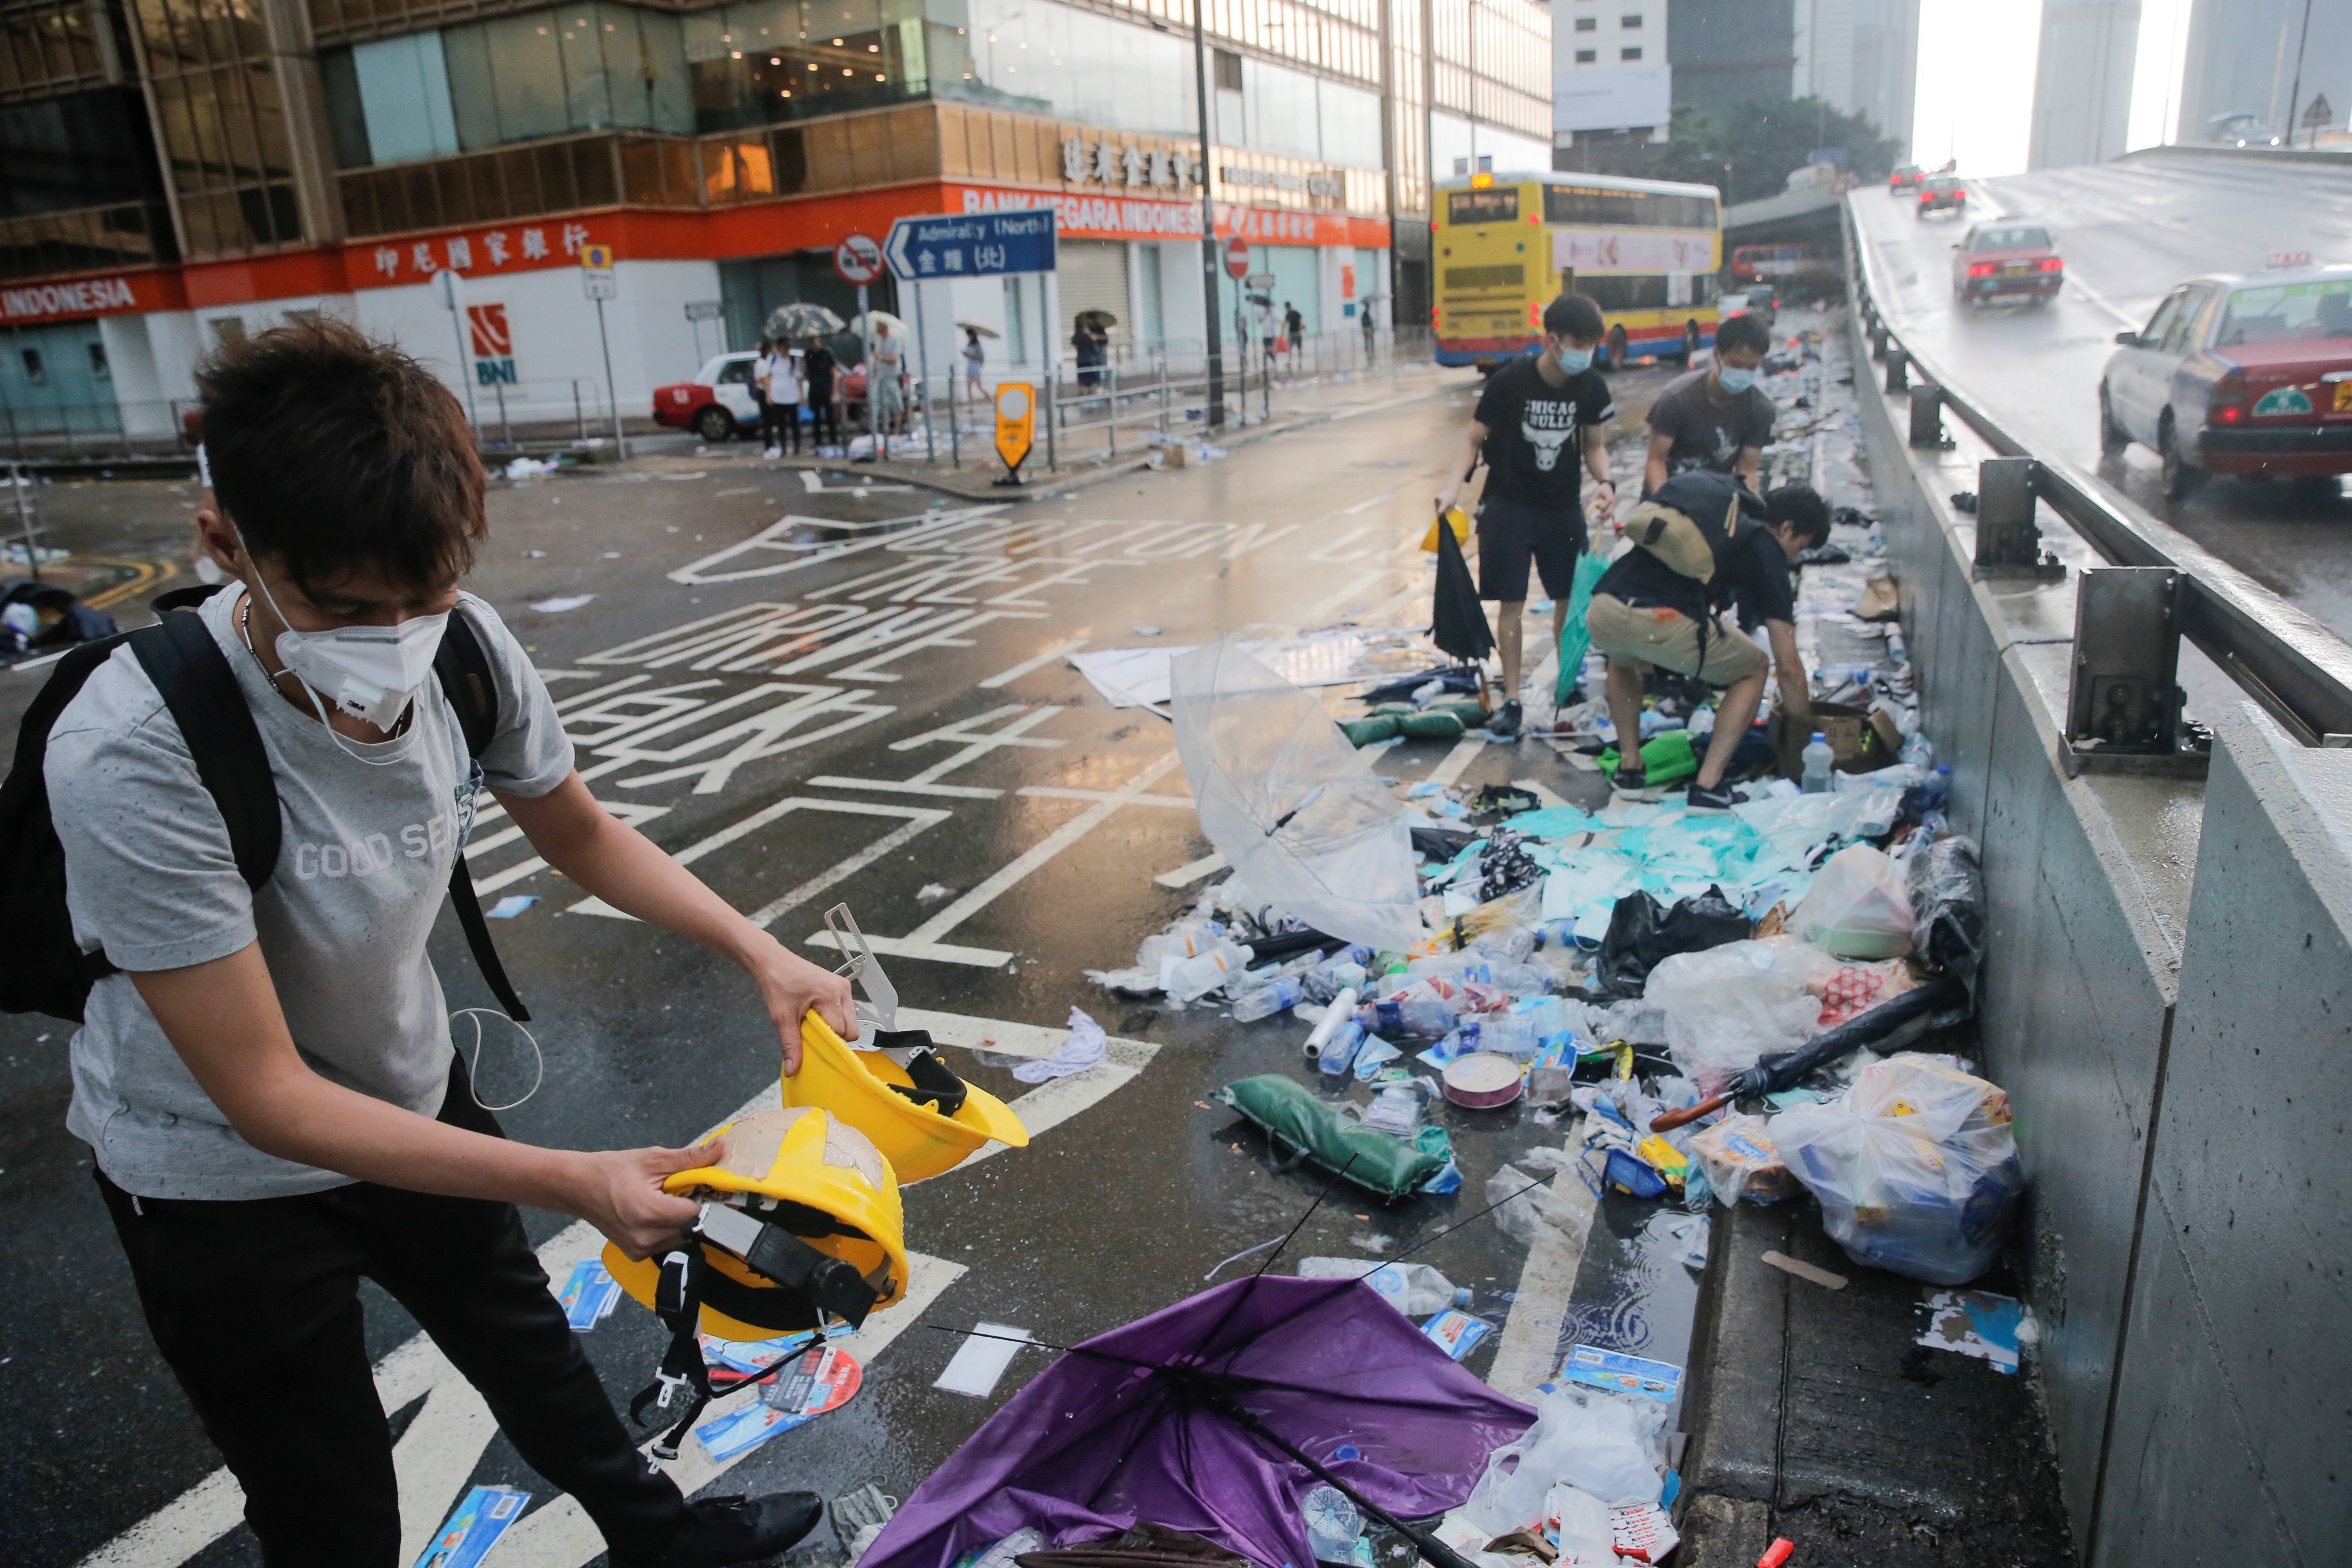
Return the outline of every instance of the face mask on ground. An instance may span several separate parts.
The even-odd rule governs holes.
[[[274,645],[279,659],[303,684],[325,721],[321,699],[383,731],[390,731],[431,675],[433,661],[446,629],[448,612],[410,618],[394,626],[345,626],[315,633],[286,629]],[[252,581],[282,624],[287,619],[257,569]]]
[[[1718,375],[1724,390],[1735,394],[1740,394],[1753,387],[1759,377],[1758,370],[1724,366],[1718,368]]]
[[[1555,359],[1563,371],[1570,374],[1580,374],[1590,368],[1594,360],[1594,349],[1561,349],[1556,352]]]

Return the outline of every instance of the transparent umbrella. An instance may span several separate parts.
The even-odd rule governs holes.
[[[1418,913],[1419,889],[1406,814],[1317,700],[1226,639],[1187,650],[1171,660],[1171,705],[1176,738],[1203,831],[1255,897],[1334,937],[1387,951],[1403,951],[1426,936]]]
[[[763,329],[764,335],[772,340],[830,336],[845,330],[843,321],[835,313],[822,305],[806,302],[796,302],[781,306],[769,316]]]

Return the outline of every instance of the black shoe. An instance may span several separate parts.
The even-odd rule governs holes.
[[[1728,812],[1738,800],[1727,782],[1711,787],[1703,785],[1694,781],[1689,786],[1685,799],[1686,809],[1696,812],[1720,813]]]
[[[1645,773],[1643,770],[1621,765],[1612,775],[1612,802],[1632,804],[1646,802],[1651,798],[1647,792]]]
[[[1506,702],[1489,721],[1488,729],[1493,735],[1505,739],[1517,739],[1520,729],[1523,716],[1522,703],[1515,698]]]
[[[684,1526],[664,1553],[649,1564],[649,1568],[713,1568],[772,1559],[799,1542],[824,1518],[821,1496],[811,1492],[782,1492],[749,1500],[740,1496],[704,1498],[689,1503]]]

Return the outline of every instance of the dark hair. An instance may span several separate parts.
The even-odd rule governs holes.
[[[1807,548],[1818,547],[1827,540],[1831,525],[1831,512],[1822,498],[1809,486],[1794,485],[1773,489],[1763,497],[1766,519],[1770,525],[1791,522]]]
[[[355,571],[378,571],[404,586],[437,586],[467,571],[486,531],[483,470],[460,402],[433,374],[396,346],[370,340],[348,322],[322,316],[295,321],[239,342],[225,342],[196,368],[204,443],[215,498],[254,555],[274,559],[305,593]]]
[[[1771,346],[1771,337],[1768,329],[1752,315],[1739,315],[1721,321],[1717,330],[1714,345],[1718,356],[1725,351],[1735,350],[1768,353]]]
[[[1541,323],[1548,333],[1580,341],[1598,342],[1605,333],[1605,323],[1600,306],[1590,297],[1580,293],[1559,295],[1545,308]]]

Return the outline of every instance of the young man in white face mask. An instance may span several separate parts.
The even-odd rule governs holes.
[[[1648,419],[1652,433],[1644,470],[1644,500],[1675,474],[1700,470],[1736,477],[1751,491],[1758,488],[1761,449],[1769,441],[1777,415],[1775,405],[1759,384],[1760,368],[1771,347],[1769,331],[1751,316],[1737,316],[1719,323],[1713,346],[1714,363],[1705,369],[1690,371],[1668,384],[1653,403]]]
[[[268,881],[249,889],[173,717],[127,646],[94,672],[50,731],[45,770],[78,940],[121,968],[93,985],[72,1049],[70,1129],[88,1142],[156,1342],[238,1480],[268,1563],[397,1568],[402,1524],[389,1432],[373,1384],[356,1285],[364,1275],[397,1298],[477,1388],[523,1458],[584,1506],[620,1568],[684,1568],[763,1559],[799,1541],[822,1512],[810,1493],[688,1503],[635,1449],[550,1291],[514,1206],[527,1204],[585,1219],[635,1258],[671,1245],[696,1211],[659,1184],[707,1155],[665,1147],[583,1153],[510,1142],[473,1097],[425,942],[485,788],[551,865],[608,903],[732,959],[758,990],[793,1071],[801,1017],[813,1007],[846,1036],[856,1030],[845,982],[791,954],[588,795],[543,684],[493,609],[457,586],[485,533],[482,472],[458,404],[420,365],[341,323],[320,320],[226,347],[199,371],[211,487],[197,517],[204,549],[233,583],[197,611],[234,673],[268,757],[280,810],[282,848]],[[494,738],[473,758],[431,665],[456,616],[487,653],[496,711]]]

